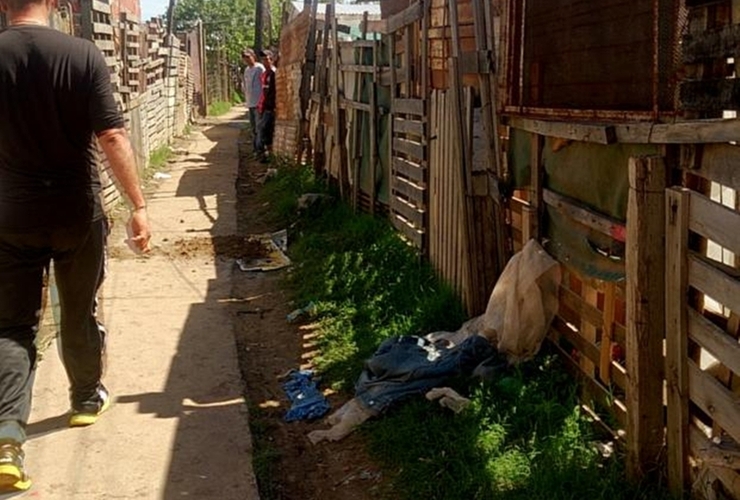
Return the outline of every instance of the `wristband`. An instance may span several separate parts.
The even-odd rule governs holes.
[[[131,211],[131,212],[135,212],[139,211],[144,210],[147,208],[147,205],[141,205],[141,206],[133,208]]]

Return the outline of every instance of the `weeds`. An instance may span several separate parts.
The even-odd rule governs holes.
[[[470,500],[669,499],[668,495],[656,486],[630,487],[624,478],[621,458],[604,459],[593,444],[592,426],[580,412],[575,385],[554,356],[544,352],[534,360],[520,366],[500,370],[487,382],[454,381],[453,386],[470,396],[472,404],[458,416],[420,398],[406,402],[362,427],[371,451],[393,479],[397,498],[411,499]],[[270,203],[276,218],[292,228],[291,256],[296,264],[288,280],[299,306],[313,300],[317,307],[320,336],[319,357],[314,361],[325,382],[339,389],[349,390],[361,371],[363,360],[369,357],[383,339],[396,335],[425,334],[433,331],[456,330],[464,319],[463,309],[451,290],[436,279],[432,270],[384,221],[354,213],[345,204],[325,199],[297,214],[297,196],[310,191],[330,194],[330,190],[313,179],[311,168],[281,164],[276,178],[268,183],[262,196]]]
[[[222,115],[228,112],[232,107],[232,103],[227,101],[217,101],[212,103],[208,106],[207,115],[213,117],[217,117]]]

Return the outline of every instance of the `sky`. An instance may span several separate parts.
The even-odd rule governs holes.
[[[153,17],[159,16],[165,14],[167,7],[169,3],[169,0],[141,0],[142,20],[147,20]]]

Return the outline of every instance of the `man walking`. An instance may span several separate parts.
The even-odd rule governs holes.
[[[249,118],[252,135],[253,150],[257,152],[257,143],[258,117],[257,108],[262,92],[262,85],[261,76],[265,69],[261,63],[257,62],[255,52],[251,49],[245,49],[242,53],[242,60],[246,66],[243,75],[243,80],[242,84],[246,107],[248,108]]]
[[[0,34],[0,492],[28,489],[30,482],[24,467],[23,445],[29,416],[36,360],[35,336],[40,315],[43,271],[53,260],[61,307],[60,350],[69,381],[71,410],[69,426],[92,425],[111,400],[101,381],[105,345],[104,330],[96,318],[96,295],[103,278],[107,224],[100,197],[101,185],[93,155],[92,142],[94,134],[108,159],[115,177],[131,204],[131,243],[139,250],[147,252],[150,236],[145,200],[141,190],[134,157],[122,116],[112,96],[110,73],[100,52],[92,43],[57,32],[46,25],[56,0],[0,0],[11,26]]]
[[[274,133],[276,101],[276,91],[275,68],[273,64],[273,53],[269,50],[265,50],[260,52],[265,69],[261,76],[262,88],[262,93],[258,104],[259,122],[257,147],[258,153],[262,162],[268,162],[271,154]]]

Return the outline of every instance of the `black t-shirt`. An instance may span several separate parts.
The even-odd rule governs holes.
[[[12,27],[0,32],[0,230],[8,232],[26,231],[73,225],[98,219],[104,215],[100,198],[100,181],[94,158],[93,134],[125,125],[112,94],[110,72],[100,51],[91,42],[67,35],[47,27],[26,25]]]

